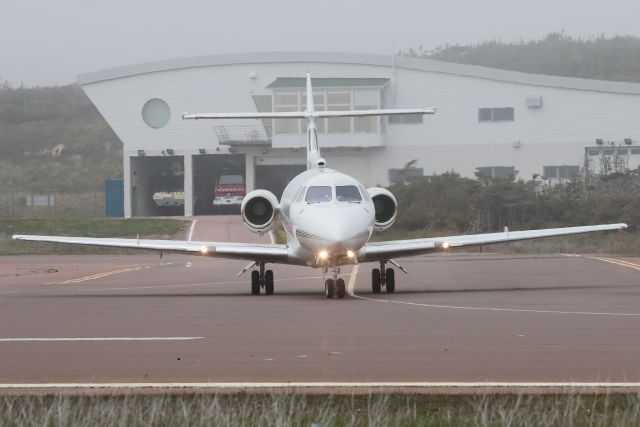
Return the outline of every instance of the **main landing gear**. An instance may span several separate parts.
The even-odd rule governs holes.
[[[258,262],[259,271],[253,270],[251,276],[251,291],[252,295],[260,295],[260,289],[264,287],[265,295],[272,295],[274,292],[274,275],[272,270],[265,270],[265,262]]]
[[[336,295],[338,299],[343,299],[346,295],[346,285],[344,280],[338,277],[340,269],[336,267],[331,268],[331,272],[332,278],[326,279],[325,284],[325,295],[327,299],[332,299]]]
[[[380,293],[382,288],[385,287],[387,293],[395,293],[395,273],[393,268],[385,268],[386,261],[380,261],[380,269],[376,268],[372,269],[372,293]]]

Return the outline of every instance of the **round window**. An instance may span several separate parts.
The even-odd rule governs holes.
[[[169,105],[163,100],[158,98],[154,98],[147,101],[142,108],[142,117],[144,122],[150,127],[156,129],[161,128],[168,123],[171,114]]]

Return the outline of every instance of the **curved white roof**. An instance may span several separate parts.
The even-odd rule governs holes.
[[[323,63],[350,64],[391,67],[393,62],[392,55],[326,52],[262,52],[257,53],[223,54],[165,60],[112,68],[78,75],[78,84],[87,85],[101,81],[117,79],[151,73],[189,68],[246,64],[277,63]],[[395,64],[397,68],[461,76],[528,85],[600,92],[640,95],[640,84],[564,77],[533,74],[469,65],[459,64],[405,56],[395,56]]]

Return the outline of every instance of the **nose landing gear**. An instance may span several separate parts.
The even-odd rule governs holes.
[[[272,270],[265,270],[265,262],[258,262],[259,271],[253,270],[251,276],[251,291],[252,295],[260,295],[260,289],[264,288],[266,295],[272,295],[274,292],[274,275]]]
[[[332,299],[335,293],[338,299],[343,299],[346,295],[346,285],[343,279],[338,277],[340,269],[336,267],[331,269],[332,278],[327,279],[325,282],[325,295],[327,299]]]
[[[385,287],[387,293],[395,293],[395,272],[393,268],[385,268],[386,260],[384,261],[380,261],[380,268],[372,269],[372,293],[380,293],[382,288]]]

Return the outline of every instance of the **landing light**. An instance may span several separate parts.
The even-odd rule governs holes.
[[[208,252],[208,248],[205,246],[203,246],[200,250],[201,253],[203,254],[207,254]]]
[[[322,250],[324,251],[319,252],[318,256],[320,257],[318,258],[325,260],[323,259],[327,259],[328,255],[328,252],[326,250]]]
[[[350,250],[347,250],[347,257],[349,258],[353,258],[354,254],[354,252]]]
[[[447,249],[450,247],[450,243],[446,241],[442,242],[439,241],[435,243],[435,247],[439,249]]]

